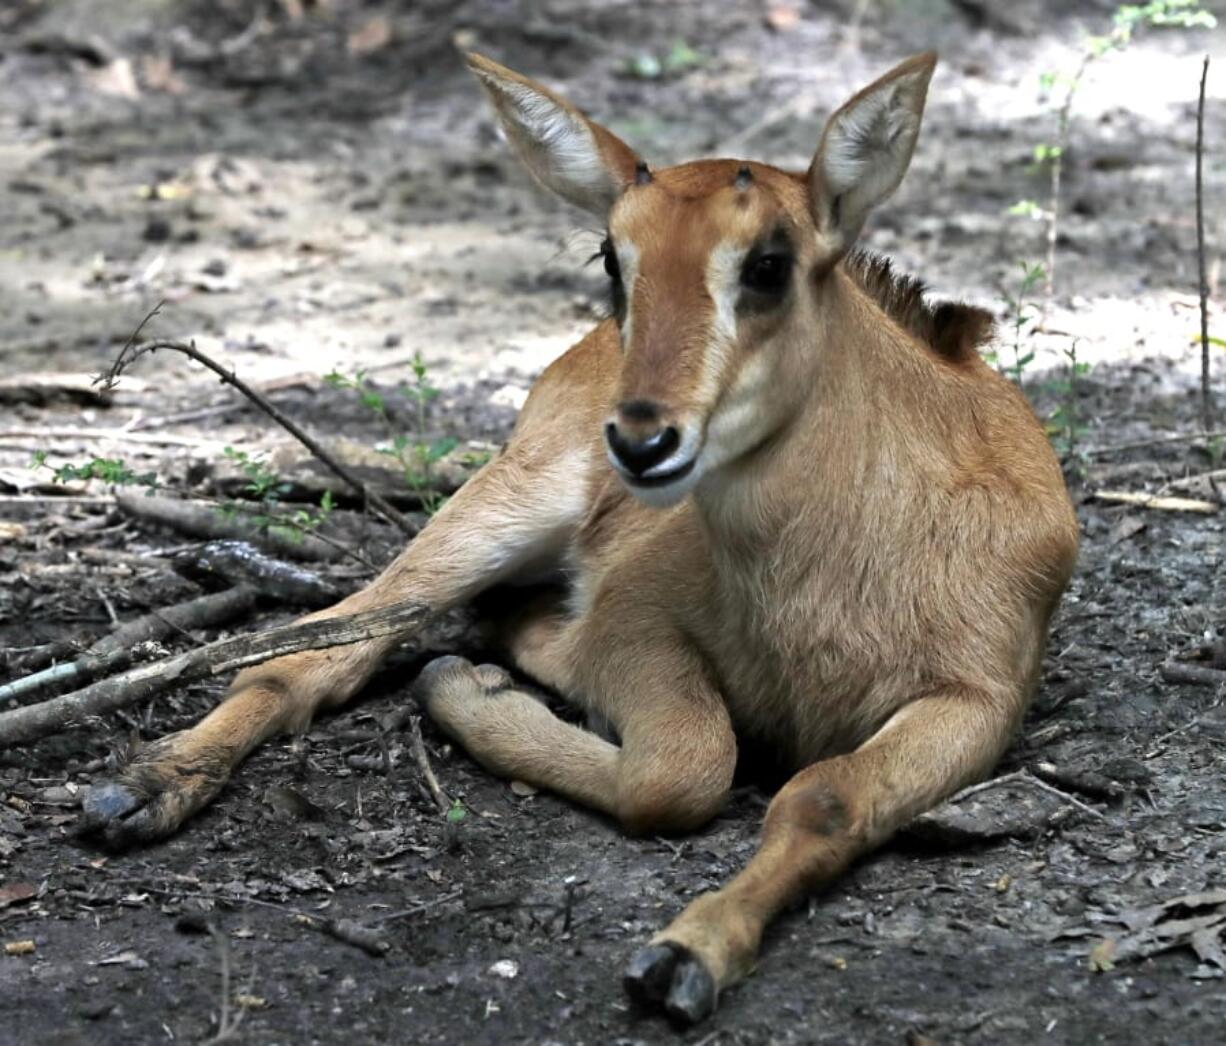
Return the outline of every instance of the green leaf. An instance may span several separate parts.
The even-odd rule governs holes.
[[[442,437],[434,441],[429,445],[427,457],[430,463],[434,463],[451,452],[458,444],[458,440],[453,437]]]
[[[1044,213],[1042,207],[1035,201],[1027,199],[1023,199],[1016,202],[1007,209],[1008,215],[1027,217],[1034,219],[1040,219]]]
[[[447,811],[446,816],[447,822],[455,824],[461,822],[467,817],[468,812],[461,801],[457,799],[453,801],[451,808]]]

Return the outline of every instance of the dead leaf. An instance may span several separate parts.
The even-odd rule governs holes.
[[[1219,969],[1226,970],[1226,954],[1223,950],[1222,939],[1223,927],[1205,927],[1194,931],[1189,939],[1190,945],[1200,961],[1204,963],[1216,965]]]
[[[118,58],[99,69],[86,71],[86,80],[94,90],[102,94],[134,100],[139,98],[141,93],[130,60],[123,58]]]
[[[526,782],[518,780],[513,780],[510,784],[510,789],[514,795],[523,798],[534,796],[538,793],[538,789]]]
[[[348,51],[352,55],[362,55],[374,53],[388,45],[392,39],[392,28],[387,18],[381,15],[374,15],[361,26],[349,34],[347,42]]]
[[[1114,524],[1108,536],[1109,543],[1113,545],[1118,544],[1139,533],[1145,529],[1147,525],[1146,521],[1137,515],[1125,515]]]
[[[36,897],[38,892],[36,887],[31,884],[23,882],[14,882],[0,888],[0,910],[12,905],[22,903]]]
[[[1125,926],[1129,932],[1114,941],[1112,959],[1116,962],[1146,957],[1183,947],[1189,947],[1203,963],[1215,965],[1226,971],[1226,956],[1223,952],[1222,939],[1226,934],[1226,890],[1215,890],[1179,896],[1159,904],[1136,909],[1129,909],[1107,918]]]

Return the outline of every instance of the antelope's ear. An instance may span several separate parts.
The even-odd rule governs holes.
[[[829,118],[809,173],[810,203],[816,225],[837,251],[846,251],[855,240],[870,210],[879,204],[898,187],[908,167],[920,128],[928,87],[937,59],[935,52],[927,52],[907,59],[849,100]]]
[[[637,154],[611,132],[585,117],[579,110],[538,83],[477,54],[468,53],[465,60],[494,105],[513,150],[538,181],[568,201],[604,219],[613,202],[635,178],[640,161]]]

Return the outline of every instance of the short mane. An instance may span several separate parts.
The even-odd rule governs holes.
[[[993,336],[994,320],[991,314],[977,307],[951,302],[928,303],[925,299],[926,286],[919,278],[894,272],[890,259],[862,250],[854,250],[843,260],[845,271],[897,323],[943,359],[952,362],[964,362]]]

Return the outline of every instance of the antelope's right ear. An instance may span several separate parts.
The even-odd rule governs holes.
[[[579,110],[538,83],[477,54],[468,53],[465,60],[495,106],[512,149],[539,182],[572,203],[604,219],[617,196],[634,181],[640,162],[637,154],[611,132],[585,117]]]
[[[898,187],[908,167],[920,128],[929,83],[938,57],[932,51],[909,58],[859,93],[830,117],[809,172],[811,205],[815,222],[837,251],[847,251],[857,236],[869,212]]]

